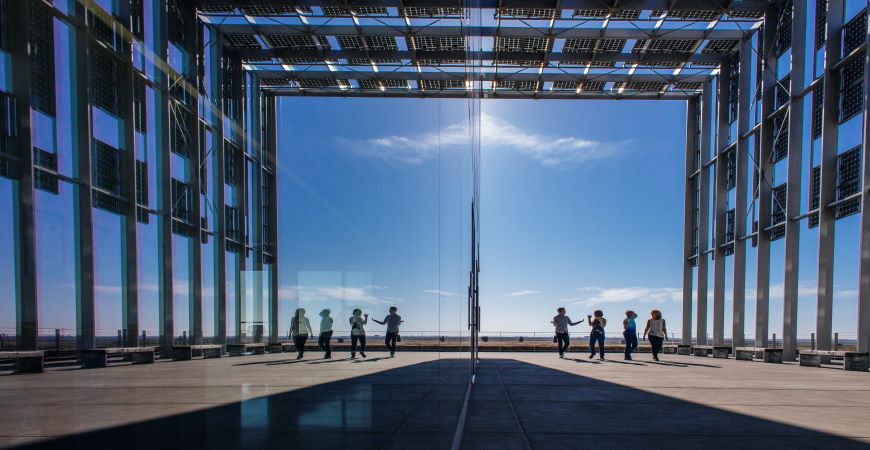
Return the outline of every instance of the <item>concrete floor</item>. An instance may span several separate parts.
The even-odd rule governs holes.
[[[589,360],[587,354],[570,354],[562,361],[554,354],[488,354],[483,354],[464,429],[462,447],[466,449],[568,449],[588,447],[599,449],[616,448],[757,448],[766,450],[780,448],[870,448],[870,373],[846,372],[841,369],[800,367],[789,363],[780,365],[687,356],[663,355],[660,363],[653,362],[649,354],[637,354],[634,361],[623,361],[622,355],[609,354],[606,361]]]
[[[0,447],[21,445],[25,448],[203,449],[268,448],[408,448],[417,442],[432,448],[450,447],[467,390],[470,361],[457,359],[458,353],[444,354],[451,359],[439,359],[439,353],[406,352],[392,359],[379,352],[368,352],[368,359],[349,360],[346,354],[335,354],[333,360],[321,360],[319,351],[299,362],[289,353],[178,362],[160,361],[152,365],[128,365],[97,369],[50,370],[42,374],[0,376]]]
[[[367,360],[315,360],[317,353],[299,363],[289,354],[240,357],[87,370],[55,368],[43,374],[0,376],[0,447],[21,445],[26,448],[299,448],[398,448],[449,448],[465,395],[469,363],[454,353],[405,352],[390,360],[382,353],[370,353]],[[648,354],[639,354],[634,362],[622,362],[621,355],[611,354],[606,362],[591,361],[576,353],[562,361],[553,353],[484,353],[463,432],[463,449],[559,448],[870,448],[870,374],[831,369],[666,355],[661,363],[650,362]]]

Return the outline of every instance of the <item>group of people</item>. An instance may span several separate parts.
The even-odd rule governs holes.
[[[298,308],[292,317],[290,334],[297,352],[297,359],[304,358],[305,345],[310,335],[314,334],[304,308]],[[351,327],[351,359],[356,358],[357,347],[362,358],[366,358],[366,335],[364,327],[368,324],[369,315],[364,313],[358,308],[353,310],[352,315],[348,320]],[[403,320],[397,313],[398,309],[394,306],[389,308],[389,313],[382,321],[371,319],[376,323],[387,326],[385,344],[390,354],[394,358],[397,344],[400,340],[399,328]],[[331,341],[333,333],[333,321],[330,309],[324,309],[319,314],[321,318],[318,345],[320,349],[324,351],[324,359],[331,359]]]
[[[597,344],[600,361],[605,359],[605,329],[607,320],[601,310],[596,310],[585,319],[574,322],[567,315],[564,307],[557,308],[557,314],[551,322],[555,328],[554,342],[557,343],[560,358],[564,358],[564,354],[568,349],[570,341],[568,327],[580,324],[586,320],[591,329],[589,339],[590,359],[595,357]],[[662,316],[661,311],[653,309],[650,313],[651,317],[647,321],[643,335],[643,339],[649,339],[654,360],[659,361],[658,356],[667,337],[666,323]],[[633,310],[627,310],[623,322],[623,334],[625,343],[624,360],[632,360],[632,354],[638,347],[637,329],[635,320],[638,316]]]

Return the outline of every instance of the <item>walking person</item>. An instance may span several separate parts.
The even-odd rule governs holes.
[[[323,309],[319,315],[321,316],[320,331],[318,342],[320,349],[325,352],[324,359],[331,359],[331,338],[333,334],[333,320],[330,315],[331,311],[328,309]]]
[[[623,334],[625,342],[625,360],[632,360],[631,354],[637,349],[638,345],[637,333],[635,320],[638,316],[633,310],[626,310],[626,318],[623,322],[624,330]]]
[[[305,309],[299,307],[291,320],[291,328],[290,333],[293,340],[295,348],[298,354],[296,359],[298,360],[303,358],[305,348],[305,344],[310,334],[313,335],[309,320],[305,315]]]
[[[588,315],[587,319],[591,329],[589,341],[590,353],[589,359],[593,359],[595,355],[595,345],[598,344],[599,350],[599,360],[605,360],[605,350],[604,346],[605,340],[605,335],[604,328],[606,325],[606,321],[601,310],[596,310],[594,313],[594,320],[592,315]]]
[[[576,322],[571,321],[570,317],[566,316],[566,311],[564,307],[559,307],[557,310],[557,314],[551,322],[555,328],[555,336],[558,347],[558,350],[560,358],[564,358],[564,354],[567,350],[570,343],[569,339],[568,326],[574,326],[583,322],[584,318]]]
[[[366,337],[364,327],[367,323],[368,319],[368,314],[363,315],[361,309],[353,309],[353,314],[349,321],[351,328],[351,358],[355,358],[358,343],[360,347],[360,354],[364,359],[366,356],[365,352],[366,346]]]
[[[661,311],[657,310],[650,311],[651,317],[647,322],[644,333],[644,340],[649,333],[649,339],[652,349],[653,357],[654,361],[659,361],[658,356],[662,348],[663,342],[667,337],[667,332],[665,320],[662,317]]]
[[[397,307],[393,306],[389,308],[389,313],[382,322],[375,319],[372,320],[379,324],[387,326],[385,341],[385,344],[390,353],[390,357],[394,357],[396,349],[396,344],[399,337],[399,327],[402,322],[401,316],[397,314]]]

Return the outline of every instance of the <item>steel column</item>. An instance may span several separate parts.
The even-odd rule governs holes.
[[[783,355],[784,361],[795,361],[797,346],[797,325],[799,266],[800,221],[792,219],[800,215],[801,205],[802,153],[804,106],[804,98],[792,96],[791,92],[801,92],[804,87],[806,27],[807,2],[793,2],[792,26],[791,73],[790,77],[791,81],[789,108],[788,143],[786,218],[785,231],[783,329],[782,333]]]
[[[840,58],[841,52],[841,31],[843,23],[843,0],[828,0],[827,25],[825,48],[825,69],[823,83],[824,95],[822,125],[819,224],[819,235],[817,311],[816,333],[817,337],[817,349],[822,350],[831,350],[832,340],[833,289],[834,263],[835,208],[826,206],[836,200],[837,150],[839,119],[839,103],[840,79],[839,74],[832,69]]]
[[[726,258],[724,245],[726,240],[725,234],[727,206],[727,197],[726,180],[727,165],[723,157],[725,151],[729,146],[729,110],[730,88],[730,70],[723,64],[720,69],[717,81],[718,92],[717,99],[717,124],[715,165],[713,218],[714,224],[713,246],[714,270],[713,295],[713,345],[724,345],[725,281],[725,266]]]
[[[735,204],[733,284],[732,343],[734,347],[745,346],[745,300],[746,260],[747,182],[748,162],[752,156],[749,152],[748,139],[743,137],[750,130],[751,116],[750,109],[752,88],[751,69],[752,48],[751,37],[745,37],[740,43],[739,66],[737,126],[738,133],[737,146],[735,153]]]
[[[770,159],[776,131],[769,116],[774,109],[774,102],[777,82],[776,75],[777,60],[775,54],[775,45],[778,16],[775,6],[771,6],[765,14],[765,24],[761,52],[762,61],[759,67],[762,76],[761,123],[757,165],[759,173],[757,181],[758,201],[757,212],[758,218],[757,235],[757,278],[755,343],[757,347],[766,347],[768,343],[769,319],[770,251],[770,234],[766,229],[770,226],[771,212],[771,177],[772,167]]]
[[[864,57],[865,61],[864,78],[864,127],[862,141],[863,145],[862,160],[862,188],[861,211],[860,240],[858,326],[858,351],[865,352],[870,351],[870,194],[870,162],[868,158],[867,144],[870,140],[870,51],[865,50]],[[870,27],[865,41],[870,43]],[[870,7],[867,12],[870,14]]]
[[[695,97],[686,101],[686,142],[684,188],[684,237],[683,270],[682,337],[683,344],[691,344],[692,330],[693,265],[690,260],[693,256],[700,262],[701,255],[694,254],[694,236],[695,182],[694,173],[698,170],[695,166],[695,156],[698,150],[698,136],[699,132],[698,125],[700,110],[700,100]]]
[[[696,337],[698,344],[703,345],[707,344],[707,313],[708,265],[709,257],[707,253],[708,248],[709,202],[709,189],[710,185],[708,164],[710,160],[712,124],[712,111],[715,106],[712,101],[712,87],[709,81],[704,84],[700,106],[701,110],[700,129],[700,149],[701,155],[700,159],[699,186],[699,227],[697,274],[698,279],[697,286]]]
[[[272,170],[269,197],[271,210],[267,212],[269,224],[269,244],[268,248],[271,254],[270,299],[269,297],[271,327],[270,342],[277,342],[279,334],[279,321],[278,310],[279,300],[278,293],[279,289],[278,276],[278,218],[277,174],[278,170],[277,157],[277,121],[276,99],[271,95],[266,95],[264,99],[264,118],[266,122],[264,142],[267,142],[265,163]]]
[[[29,39],[29,8],[38,6],[34,2],[10,1],[7,5],[9,17],[15,19],[9,21],[8,35],[10,43],[11,65],[18,68],[12,76],[12,93],[15,105],[14,118],[15,125],[13,149],[17,162],[14,167],[16,181],[14,195],[17,200],[14,211],[15,254],[17,311],[16,324],[16,346],[18,350],[36,350],[38,343],[38,314],[36,273],[34,204],[33,161],[31,139],[31,93]]]

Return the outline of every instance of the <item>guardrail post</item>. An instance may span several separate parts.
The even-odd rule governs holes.
[[[810,337],[811,339],[811,350],[816,350],[815,337],[815,333],[813,332]]]
[[[772,348],[776,348],[776,333],[773,333],[772,336]]]
[[[56,355],[57,357],[60,353],[60,348],[61,342],[60,329],[55,329],[55,348]]]
[[[839,348],[839,333],[834,333],[834,349],[836,352]]]
[[[144,346],[147,344],[146,341],[146,336],[147,338],[146,331],[147,330],[142,330],[141,335],[141,345]]]

